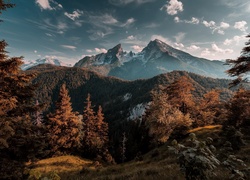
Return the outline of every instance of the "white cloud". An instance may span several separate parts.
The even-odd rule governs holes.
[[[49,33],[45,33],[47,36],[52,37],[53,35]]]
[[[176,23],[180,23],[195,24],[199,24],[200,22],[200,20],[198,18],[194,17],[191,18],[191,20],[182,20],[178,17],[175,17],[174,20]]]
[[[62,45],[60,46],[66,49],[75,50],[77,48],[75,46],[67,45]]]
[[[50,5],[49,0],[36,0],[36,4],[38,4],[42,11],[43,10],[53,10],[53,9]]]
[[[176,16],[174,19],[175,22],[177,23],[181,22],[180,18]]]
[[[214,21],[210,21],[210,22],[204,20],[203,23],[206,27],[208,27],[212,29],[212,28],[216,27],[216,23]]]
[[[126,38],[129,40],[135,40],[137,38],[135,36],[131,35]]]
[[[183,9],[183,5],[181,1],[175,0],[170,0],[168,3],[163,6],[162,6],[160,10],[164,10],[170,15],[175,15],[179,13],[177,12],[181,12],[185,9]]]
[[[191,21],[188,21],[188,23],[195,24],[199,24],[199,22],[200,22],[198,18],[192,17]]]
[[[229,28],[230,26],[231,25],[225,22],[221,22],[219,25],[215,25],[217,24],[213,21],[209,21],[209,22],[205,20],[202,22],[206,27],[207,27],[211,29],[212,31],[212,33],[217,32],[219,34],[224,35],[225,33],[225,31],[224,30]]]
[[[169,39],[162,37],[164,36],[158,35],[152,35],[151,38],[151,40],[153,40],[157,39],[162,41],[170,45],[174,45],[173,44]]]
[[[72,20],[74,21],[80,17],[83,13],[83,11],[81,11],[77,9],[78,10],[73,11],[71,14],[66,12],[63,14]]]
[[[59,9],[60,8],[64,8],[63,7],[61,4],[58,4]]]
[[[96,53],[107,53],[107,50],[103,48],[96,48],[94,49]]]
[[[94,52],[90,49],[87,49],[86,52],[90,53]]]
[[[245,35],[240,35],[242,36],[234,36],[234,37],[230,39],[226,39],[223,43],[224,45],[228,46],[232,44],[240,45],[238,44],[241,42],[247,41],[246,40],[246,39]]]
[[[174,43],[175,48],[178,49],[182,48],[182,50],[185,46],[181,43]]]
[[[185,37],[186,33],[180,32],[175,36],[174,37],[177,43],[181,42]]]
[[[120,26],[123,27],[127,27],[134,23],[135,21],[135,19],[133,18],[129,18],[125,23]]]
[[[37,52],[37,50],[34,50],[35,55]]]
[[[236,29],[240,29],[239,30],[244,32],[248,29],[247,24],[247,22],[245,21],[238,21],[240,22],[235,22],[234,28]]]
[[[152,2],[156,0],[109,0],[109,3],[114,5],[117,6],[123,6],[131,3],[135,3],[139,5],[146,3]]]
[[[215,43],[210,46],[212,46],[212,50],[214,50],[216,52],[225,54],[226,53],[231,53],[235,52],[231,49],[223,49],[219,48]]]
[[[137,45],[134,45],[130,47],[134,49],[133,50],[137,52],[141,52],[143,48],[143,47]]]
[[[200,47],[195,45],[192,45],[187,48],[187,49],[191,51],[196,51],[200,49]]]
[[[220,23],[220,28],[225,29],[229,28],[231,26],[227,23],[223,22]]]
[[[201,52],[201,56],[206,58],[210,58],[215,56],[215,54],[211,52],[208,48],[204,48],[206,49]]]
[[[155,28],[160,26],[160,24],[152,23],[145,26],[147,28]]]
[[[138,45],[143,46],[147,44],[147,42],[141,41],[140,38],[136,37],[138,36],[131,35],[129,36],[125,39],[120,40],[119,42],[122,43],[126,44],[130,44],[134,45],[134,44]]]

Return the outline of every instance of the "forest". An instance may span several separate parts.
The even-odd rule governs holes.
[[[0,47],[0,179],[7,179],[137,179],[142,176],[144,180],[156,177],[166,179],[215,179],[216,175],[221,179],[220,171],[225,172],[223,179],[249,179],[250,175],[249,137],[250,115],[250,95],[249,82],[242,75],[250,71],[250,60],[248,54],[250,50],[250,40],[242,50],[242,54],[237,60],[226,60],[233,67],[226,72],[236,80],[215,80],[185,72],[175,72],[147,80],[138,80],[131,82],[102,77],[90,71],[84,71],[78,68],[67,68],[37,69],[22,71],[20,67],[23,62],[23,57],[9,57],[6,48],[8,43],[1,39]],[[62,158],[68,155],[80,159],[79,162],[87,159],[92,162],[91,167],[85,167],[81,164],[77,173],[71,176],[64,172],[48,171],[44,172],[35,169],[40,161],[51,158]],[[120,115],[117,108],[126,109],[124,114],[129,113],[127,108],[129,103],[137,104],[142,98],[147,105],[144,115],[130,121]],[[115,98],[118,91],[125,93],[129,91],[139,99],[123,104]],[[0,0],[0,15],[6,10],[16,5]],[[77,80],[63,79],[65,73],[69,73],[71,70]],[[133,174],[129,172],[134,165],[143,167]],[[80,83],[88,85],[88,90],[79,89]],[[103,91],[102,96],[98,97],[98,91]],[[138,86],[142,90],[130,90]],[[171,169],[176,172],[175,176],[170,173]],[[111,89],[105,88],[108,84],[113,87]],[[208,132],[200,133],[199,128]],[[195,81],[195,77],[199,79],[200,84]],[[99,89],[95,89],[94,83],[98,85]],[[166,78],[172,78],[168,83]],[[71,89],[77,89],[72,94]],[[230,88],[225,88],[230,83]],[[107,100],[112,99],[112,104]],[[90,83],[91,78],[95,82]]]

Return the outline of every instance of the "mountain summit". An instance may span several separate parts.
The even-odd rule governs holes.
[[[105,75],[113,76],[128,80],[133,80],[143,78],[150,78],[157,75],[175,70],[178,70],[196,73],[205,76],[216,78],[229,78],[224,72],[228,67],[224,65],[222,61],[211,61],[203,58],[199,58],[191,55],[183,51],[176,49],[162,41],[157,39],[154,40],[149,42],[147,46],[139,53],[127,52],[123,51],[121,44],[119,44],[112,48],[107,51],[107,53],[102,53],[95,56],[88,57],[90,56],[85,57],[75,64],[75,67],[85,67]]]

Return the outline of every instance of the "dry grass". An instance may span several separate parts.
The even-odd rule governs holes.
[[[132,161],[122,164],[114,165],[103,167],[95,167],[94,162],[89,160],[82,159],[78,157],[70,156],[65,156],[54,158],[47,159],[39,161],[34,165],[34,169],[46,173],[53,171],[57,172],[61,179],[74,180],[98,179],[99,180],[138,180],[136,179],[145,180],[163,179],[172,180],[185,180],[184,175],[180,171],[177,161],[176,156],[168,150],[168,146],[164,145],[144,155],[142,161]],[[221,130],[221,126],[208,126],[194,129],[190,131],[195,133],[198,139],[202,139],[208,137],[218,136]],[[250,135],[246,134],[246,137],[248,145],[244,147],[238,152],[234,152],[236,156],[244,160],[247,165],[250,165]],[[212,179],[227,179],[225,175],[229,172],[221,168],[217,168],[216,172],[218,176]]]

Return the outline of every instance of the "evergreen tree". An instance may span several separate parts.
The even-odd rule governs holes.
[[[0,43],[0,157],[0,177],[4,179],[22,179],[22,169],[24,166],[24,161],[33,158],[37,153],[32,149],[33,145],[37,145],[37,137],[35,133],[35,129],[31,122],[30,114],[34,112],[35,110],[32,103],[32,99],[34,95],[35,86],[31,84],[31,80],[35,77],[35,74],[30,74],[22,72],[20,68],[22,64],[22,57],[15,57],[9,58],[5,49],[7,44],[3,39]],[[2,0],[0,0],[0,14],[2,14],[2,11],[14,6],[13,4],[7,3]]]
[[[96,128],[95,124],[96,118],[95,113],[93,109],[92,103],[90,99],[90,94],[88,94],[86,100],[82,118],[83,129],[82,130],[82,144],[84,148],[83,150],[85,154],[91,156],[95,156],[95,152],[93,152],[93,148],[96,143],[95,141],[97,136],[95,132],[96,132]]]
[[[228,122],[226,122],[230,125],[234,125],[232,126],[237,127],[245,125],[250,125],[250,90],[245,90],[244,88],[240,88],[234,95],[230,100],[228,104],[227,103],[228,112]]]
[[[108,140],[109,140],[108,133],[108,122],[107,124],[104,120],[104,115],[102,111],[102,107],[100,106],[99,106],[96,117],[96,122],[95,124],[96,128],[96,132],[97,136],[99,139],[100,143],[99,145],[103,152],[106,148],[107,150]]]
[[[49,139],[50,148],[51,152],[55,155],[65,154],[69,154],[73,153],[76,149],[80,147],[80,134],[81,124],[79,119],[76,113],[72,111],[70,100],[71,99],[68,93],[68,91],[65,84],[63,84],[60,89],[59,97],[57,102],[56,104],[56,108],[55,113],[49,115],[48,121]]]
[[[226,64],[230,65],[233,67],[226,71],[230,76],[234,77],[236,76],[237,78],[231,84],[231,86],[234,86],[238,84],[243,81],[247,81],[247,79],[242,79],[244,75],[248,75],[247,74],[250,70],[250,55],[249,57],[250,49],[250,40],[247,40],[249,41],[245,43],[246,45],[246,47],[244,47],[241,53],[240,58],[239,56],[236,60],[228,59],[226,62]],[[245,37],[250,38],[250,34]]]
[[[224,113],[222,105],[220,101],[219,92],[216,90],[212,90],[207,93],[203,95],[203,97],[200,101],[198,107],[197,119],[196,122],[197,126],[203,126],[215,123],[220,117],[220,112]]]
[[[168,100],[172,106],[176,107],[177,108],[184,114],[190,113],[191,109],[193,109],[193,108],[195,104],[194,102],[192,93],[191,93],[194,89],[194,88],[188,77],[184,76],[182,76],[176,81],[169,85],[166,89],[166,91],[168,95]]]
[[[153,99],[146,112],[145,118],[145,122],[149,130],[149,135],[154,138],[153,139],[152,143],[154,144],[165,143],[168,139],[170,135],[173,131],[175,129],[182,126],[188,127],[192,124],[192,120],[190,119],[189,114],[183,114],[180,110],[175,107],[174,107],[168,103],[168,95],[160,90],[157,92],[152,92],[152,99]]]

